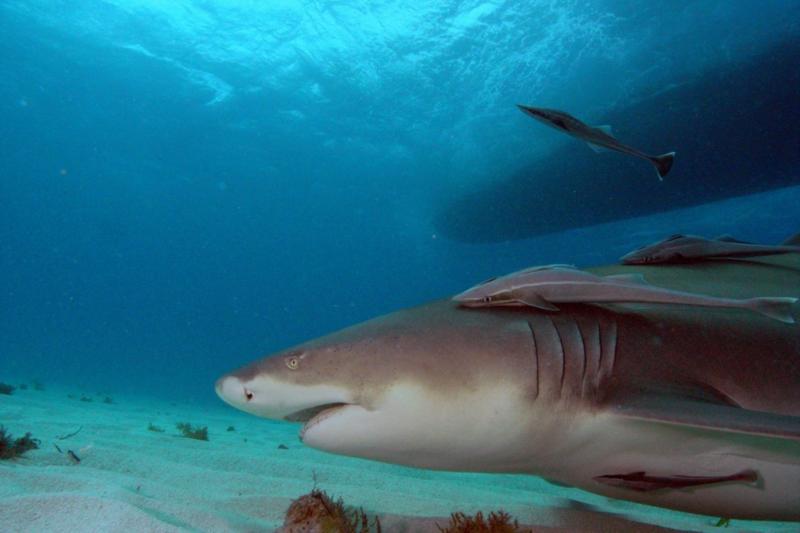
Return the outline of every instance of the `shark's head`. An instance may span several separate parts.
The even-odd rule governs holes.
[[[398,312],[270,356],[224,376],[216,382],[217,395],[232,406],[255,415],[273,419],[304,422],[300,437],[307,445],[330,452],[428,468],[467,470],[509,471],[530,458],[530,430],[534,419],[530,407],[537,388],[535,363],[531,359],[531,334],[524,320],[518,325],[479,310],[459,310],[454,302],[440,302],[416,309]],[[487,426],[494,432],[487,436]]]

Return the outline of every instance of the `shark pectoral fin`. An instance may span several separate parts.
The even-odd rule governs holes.
[[[548,478],[541,478],[548,483],[553,485],[556,486],[564,488],[574,488],[574,486],[558,481]]]
[[[745,409],[737,406],[677,395],[646,394],[618,400],[612,400],[611,412],[624,418],[717,431],[737,433],[800,441],[800,417]]]
[[[763,315],[787,324],[795,324],[792,308],[799,298],[793,297],[758,297],[747,300],[748,307],[754,311],[763,314]]]
[[[596,144],[590,142],[585,143],[596,153],[608,152],[610,150],[606,148]]]
[[[514,298],[519,302],[530,307],[551,311],[559,311],[559,308],[546,300],[538,294],[534,293],[530,293]]]
[[[634,472],[623,474],[602,475],[592,478],[597,482],[616,487],[628,489],[640,492],[646,492],[664,489],[682,489],[727,482],[743,482],[752,483],[758,481],[758,474],[753,470],[745,470],[731,475],[715,476],[687,476],[683,475],[665,476],[657,476],[649,475],[643,471]]]
[[[604,278],[618,281],[648,285],[650,285],[641,273],[634,273],[630,274],[621,274],[605,276]]]

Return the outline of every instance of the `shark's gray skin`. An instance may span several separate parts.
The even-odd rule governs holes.
[[[526,308],[466,309],[448,299],[384,316],[265,358],[220,378],[215,386],[220,398],[235,407],[264,418],[305,421],[300,437],[308,445],[328,452],[430,469],[532,474],[604,495],[680,510],[732,518],[800,520],[800,327],[741,311],[646,305],[622,308],[564,304],[557,314]],[[696,291],[732,298],[781,295],[800,286],[800,254],[767,257],[751,263],[716,262],[658,268],[614,266],[590,270],[599,275],[647,273],[651,283],[679,290]],[[800,315],[800,305],[794,305],[793,317]]]
[[[541,108],[518,104],[517,107],[525,114],[541,122],[562,132],[587,142],[591,148],[597,151],[603,148],[644,159],[654,165],[660,180],[670,172],[674,161],[675,151],[656,156],[652,156],[618,141],[613,135],[609,126],[591,127],[566,112],[551,109]]]
[[[689,262],[710,259],[741,258],[790,253],[800,253],[800,236],[793,236],[780,245],[761,245],[738,240],[728,236],[722,236],[712,239],[705,238],[700,236],[675,234],[665,239],[633,251],[623,256],[620,260],[623,264],[655,264]]]

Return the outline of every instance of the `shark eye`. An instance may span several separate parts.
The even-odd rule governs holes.
[[[286,360],[286,366],[291,370],[295,370],[297,369],[299,365],[299,361],[297,357],[291,357]]]
[[[252,400],[254,396],[253,392],[246,388],[244,390],[244,394],[247,401],[251,401]]]
[[[482,299],[483,302],[490,303],[492,300],[492,296],[490,295],[486,295],[488,296],[484,296]]]

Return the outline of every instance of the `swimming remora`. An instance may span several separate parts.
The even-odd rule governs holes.
[[[220,378],[215,386],[220,398],[235,407],[261,417],[305,421],[301,436],[305,444],[328,452],[430,469],[532,474],[604,495],[680,510],[732,518],[800,520],[800,329],[757,315],[712,309],[660,307],[615,310],[599,307],[564,304],[556,314],[525,308],[465,309],[448,300],[390,314],[270,356]],[[678,290],[699,291],[728,298],[779,296],[800,286],[800,254],[767,257],[756,263],[719,262],[658,268],[614,266],[589,270],[601,276],[646,272],[652,283]]]
[[[592,127],[565,112],[552,109],[540,108],[519,104],[518,108],[524,113],[545,124],[567,134],[587,142],[591,148],[597,151],[603,148],[645,159],[655,166],[659,179],[663,179],[670,171],[674,162],[675,152],[670,152],[657,156],[652,156],[618,141],[613,135],[609,126]]]

